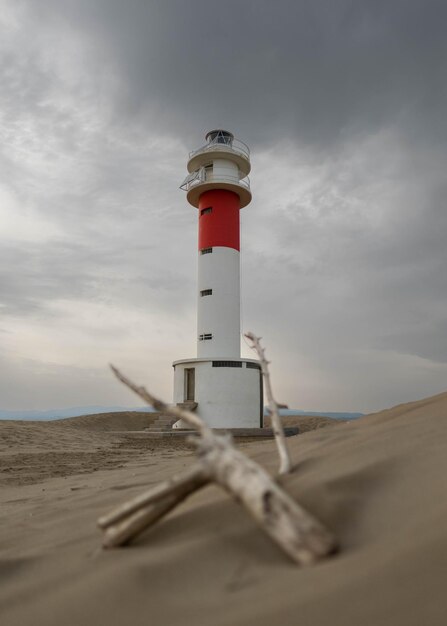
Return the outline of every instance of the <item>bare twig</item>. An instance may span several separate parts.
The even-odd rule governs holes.
[[[126,545],[139,534],[154,524],[159,520],[166,515],[184,499],[171,495],[160,502],[139,509],[124,519],[116,525],[112,525],[105,529],[103,540],[103,548],[111,548]]]
[[[104,529],[117,523],[140,509],[159,502],[168,496],[174,494],[176,495],[182,493],[185,488],[188,490],[191,485],[197,488],[204,486],[209,480],[202,463],[196,463],[182,474],[173,477],[161,483],[140,495],[120,506],[108,514],[99,518],[97,522],[99,527]]]
[[[245,335],[252,343],[251,348],[255,350],[258,355],[261,365],[271,417],[272,426],[279,455],[280,459],[280,463],[279,474],[290,473],[292,466],[282,423],[279,414],[277,402],[275,401],[272,390],[270,376],[268,366],[269,363],[265,356],[265,351],[260,342],[260,338],[248,331]]]
[[[107,548],[115,547],[126,544],[133,538],[154,524],[193,493],[206,485],[210,481],[205,475],[203,466],[200,472],[186,472],[186,475],[178,476],[160,485],[160,489],[155,488],[152,492],[152,498],[144,497],[138,502],[136,498],[98,521],[98,525],[104,528],[105,532],[103,542],[103,546]],[[168,489],[168,483],[172,485]]]

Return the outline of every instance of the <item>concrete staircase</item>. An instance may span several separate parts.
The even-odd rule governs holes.
[[[152,422],[152,423],[149,427],[144,430],[151,432],[158,432],[162,431],[164,432],[172,430],[172,426],[178,419],[161,414]]]
[[[151,432],[167,432],[172,430],[172,427],[175,422],[178,421],[177,418],[173,418],[165,415],[161,413],[152,423],[149,427],[144,430]],[[197,407],[197,402],[187,401],[185,402],[176,404],[178,407],[185,410],[194,411]]]
[[[194,412],[198,405],[198,403],[194,401],[183,401],[185,402],[177,403],[177,407],[183,410]]]

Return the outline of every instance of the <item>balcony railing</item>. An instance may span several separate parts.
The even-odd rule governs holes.
[[[250,191],[250,182],[249,177],[240,178],[236,175],[223,175],[206,172],[205,168],[200,168],[200,169],[187,176],[180,187],[183,190],[187,192],[192,188],[200,184],[217,182],[220,183],[225,183],[236,184],[244,187]]]
[[[219,150],[227,152],[230,150],[239,154],[249,160],[250,156],[250,151],[247,145],[243,142],[234,138],[224,141],[221,136],[216,138],[203,146],[189,153],[189,159],[200,153],[210,151],[219,151]]]

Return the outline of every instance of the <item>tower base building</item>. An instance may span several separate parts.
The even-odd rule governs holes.
[[[211,428],[258,428],[263,426],[263,397],[262,376],[259,363],[253,360],[241,359],[234,360],[197,358],[197,359],[174,361],[174,403],[187,406],[197,404],[195,411]]]
[[[252,359],[242,359],[240,355],[241,326],[240,321],[240,210],[252,201],[248,176],[251,167],[248,147],[227,131],[217,129],[206,134],[206,145],[190,153],[187,167],[189,173],[181,187],[187,192],[188,202],[198,209],[199,226],[198,231],[197,336],[197,358],[174,361],[174,403],[193,409],[212,428],[258,428],[263,426],[263,391],[261,367],[259,361]],[[179,421],[173,426],[180,428],[184,425]]]

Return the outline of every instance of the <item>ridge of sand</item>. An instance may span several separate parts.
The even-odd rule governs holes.
[[[54,476],[66,476],[78,473],[88,473],[102,469],[121,467],[126,461],[142,454],[164,450],[190,450],[185,441],[181,439],[157,441],[142,439],[134,439],[129,435],[133,431],[141,431],[148,427],[160,414],[143,412],[114,412],[80,416],[58,420],[45,421],[11,420],[0,421],[0,485],[18,485],[35,483]],[[338,421],[326,418],[299,416],[300,433],[329,425]],[[298,425],[293,416],[286,420],[290,426]],[[251,440],[244,441],[241,445],[245,445]]]
[[[389,421],[405,414],[421,418],[438,417],[446,414],[447,400],[447,391],[442,393],[416,401],[400,404],[390,408],[376,412],[357,418],[359,420],[364,420],[366,417],[370,423],[373,422]]]
[[[37,483],[52,477],[89,473],[104,469],[122,468],[126,462],[144,454],[167,449],[182,450],[186,448],[185,442],[181,441],[159,443],[131,438],[113,431],[139,431],[149,426],[159,414],[142,412],[120,412],[88,415],[58,420],[44,421],[0,420],[0,485],[20,485]]]
[[[309,626],[445,626],[447,611],[445,588],[447,555],[447,392],[328,428],[321,428],[287,440],[296,466],[293,474],[280,478],[284,488],[335,533],[341,544],[340,554],[313,567],[300,569],[291,564],[228,496],[213,486],[197,494],[127,549],[102,552],[95,518],[127,498],[181,470],[193,461],[189,450],[155,449],[133,456],[130,450],[124,467],[50,478],[35,484],[3,486],[0,491],[0,623],[10,626],[77,624],[114,626],[158,624],[165,626],[270,626],[274,624]],[[277,469],[277,456],[271,440],[246,445],[243,449],[271,472]],[[69,450],[69,437],[79,434],[75,428],[65,428]],[[88,432],[90,437],[113,437],[110,433]]]
[[[303,415],[299,415],[282,416],[281,421],[284,427],[298,427],[301,434],[314,430],[342,424],[348,420],[337,419],[321,416]],[[271,427],[271,420],[270,416],[266,416],[264,420],[264,427]]]

